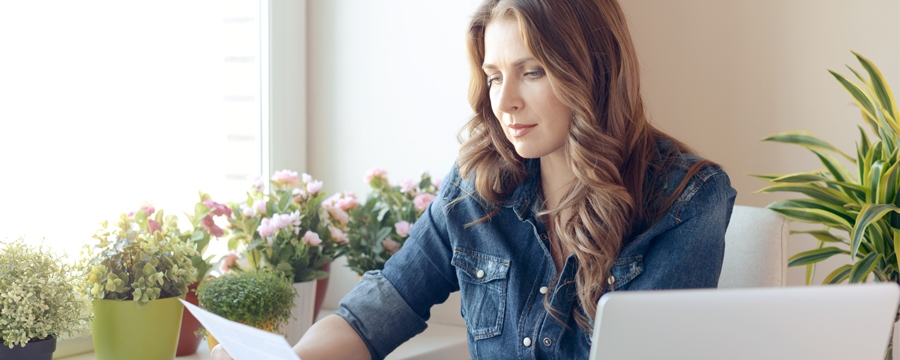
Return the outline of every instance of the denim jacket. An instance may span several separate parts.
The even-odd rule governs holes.
[[[528,176],[512,193],[507,204],[490,221],[467,227],[463,226],[487,214],[476,196],[472,179],[461,180],[455,165],[444,181],[440,194],[415,224],[402,249],[390,258],[382,271],[368,271],[353,290],[342,299],[337,314],[347,320],[365,342],[373,359],[382,359],[402,343],[425,329],[432,305],[444,302],[452,291],[461,291],[461,313],[466,323],[470,353],[473,359],[588,359],[591,334],[582,330],[576,323],[572,310],[579,311],[574,277],[578,264],[573,254],[566,259],[557,282],[553,282],[557,272],[546,241],[546,230],[534,215],[539,210],[539,160],[527,160]],[[726,173],[717,166],[706,166],[694,175],[674,204],[663,217],[639,235],[625,241],[611,271],[609,291],[716,287],[724,253],[724,237],[736,194]],[[664,193],[671,194],[684,177],[688,168],[700,158],[692,155],[680,155],[664,177]],[[545,295],[566,321],[564,325],[551,317],[543,306]]]

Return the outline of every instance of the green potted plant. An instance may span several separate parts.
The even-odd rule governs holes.
[[[440,180],[433,180],[427,172],[422,174],[419,180],[404,180],[395,185],[391,185],[384,170],[376,168],[368,172],[364,178],[371,188],[366,201],[362,206],[354,207],[350,213],[351,223],[347,236],[349,238],[346,256],[349,267],[361,277],[366,271],[383,269],[384,265],[388,258],[399,250],[407,238],[412,227],[427,207],[435,198],[440,186]]]
[[[343,234],[349,222],[349,216],[346,212],[356,203],[352,195],[340,193],[327,199],[321,182],[315,180],[308,174],[300,175],[288,169],[273,173],[267,192],[262,181],[258,181],[249,192],[244,203],[232,204],[233,216],[230,220],[231,237],[228,244],[229,249],[241,252],[249,270],[268,268],[282,273],[291,279],[298,294],[295,300],[293,319],[282,330],[290,343],[296,343],[312,324],[315,312],[316,280],[326,278],[328,274],[323,267],[342,254],[346,247],[346,238]]]
[[[294,304],[293,300],[296,292],[290,279],[281,273],[269,270],[233,272],[202,282],[198,288],[197,293],[200,307],[224,318],[268,331],[275,332],[285,324],[292,317],[291,312]],[[211,351],[218,342],[208,334],[208,343]]]
[[[857,79],[857,83],[834,71],[829,71],[851,95],[872,133],[868,135],[862,126],[858,126],[860,135],[854,158],[808,132],[794,131],[776,134],[762,140],[800,145],[810,150],[822,163],[824,169],[780,175],[755,175],[774,184],[757,191],[766,193],[777,192],[799,193],[807,197],[777,201],[767,207],[793,221],[822,225],[819,229],[791,232],[812,235],[819,241],[818,248],[796,254],[789,259],[789,266],[806,266],[806,283],[812,283],[816,264],[837,254],[850,254],[851,262],[832,271],[821,281],[825,284],[860,283],[872,279],[879,282],[900,282],[900,265],[896,251],[900,249],[900,175],[900,128],[897,105],[890,89],[882,74],[871,61],[854,52],[868,76],[868,80],[853,68],[847,66]],[[856,166],[851,170],[844,166],[837,156],[842,157]]]
[[[105,221],[94,236],[95,242],[84,247],[82,265],[84,273],[82,291],[93,299],[92,306],[94,317],[90,322],[95,352],[98,360],[131,359],[145,359],[149,360],[174,359],[183,309],[179,299],[184,297],[190,284],[196,281],[196,271],[190,259],[198,254],[193,243],[181,241],[176,216],[164,216],[162,211],[156,212],[155,217],[151,218],[155,211],[151,206],[145,206],[133,213],[122,214],[114,225]]]
[[[0,346],[0,359],[35,360],[50,360],[56,347],[56,341],[60,335],[73,335],[85,330],[90,316],[87,305],[87,299],[76,292],[73,285],[75,268],[47,249],[26,244],[23,237],[8,243],[0,243],[0,316],[0,338],[3,346]]]
[[[218,239],[227,235],[227,231],[215,223],[215,218],[224,217],[229,220],[232,215],[232,209],[226,205],[213,201],[207,193],[199,192],[200,201],[195,205],[193,214],[185,214],[193,228],[180,234],[182,241],[194,244],[198,254],[191,257],[192,265],[197,269],[197,280],[188,286],[188,291],[185,295],[185,300],[190,303],[198,305],[196,290],[200,283],[209,277],[215,263],[215,255],[206,255],[210,241],[214,238]],[[198,330],[202,327],[198,320],[185,308],[183,312],[180,334],[177,347],[176,356],[183,356],[195,354],[202,339]]]

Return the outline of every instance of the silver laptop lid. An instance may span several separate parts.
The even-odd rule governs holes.
[[[829,359],[883,360],[900,299],[900,287],[893,283],[877,284],[768,288],[683,290],[614,292],[604,296],[599,300],[592,340],[591,360],[662,359],[718,360],[723,359]]]

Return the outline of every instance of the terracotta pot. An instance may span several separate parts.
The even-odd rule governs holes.
[[[176,356],[183,356],[195,354],[203,337],[196,332],[203,327],[196,318],[185,308],[183,311],[183,315],[176,353]],[[200,282],[199,281],[188,286],[188,292],[185,297],[185,301],[199,307],[196,289]]]
[[[25,346],[16,345],[11,349],[0,342],[0,360],[51,360],[56,347],[56,338],[51,337],[43,340],[27,342]]]
[[[314,307],[314,311],[313,320],[317,319],[319,311],[321,307],[325,296],[329,277],[317,280],[316,287],[316,293]],[[322,270],[330,273],[330,263],[323,264]]]

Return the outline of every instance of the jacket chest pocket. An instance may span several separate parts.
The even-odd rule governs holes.
[[[475,340],[485,339],[501,334],[506,302],[509,265],[509,260],[465,249],[456,249],[450,263],[455,267],[459,281],[462,301],[461,308],[461,313],[466,322],[468,330]]]

